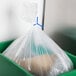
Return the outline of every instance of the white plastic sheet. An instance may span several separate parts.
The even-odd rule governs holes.
[[[42,31],[41,30],[41,29],[36,26],[34,26],[27,32],[28,33],[24,35],[26,36],[23,36],[14,41],[3,53],[3,54],[17,63],[27,70],[31,73],[36,76],[56,76],[60,74],[68,71],[72,69],[73,67],[73,63],[71,61],[62,49],[51,39]]]

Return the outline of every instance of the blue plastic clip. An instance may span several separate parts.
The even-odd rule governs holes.
[[[42,28],[43,31],[44,25],[39,24],[38,21],[38,16],[36,19],[36,24],[34,24],[34,26],[38,25],[39,26]]]

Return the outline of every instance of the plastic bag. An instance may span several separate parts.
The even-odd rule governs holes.
[[[60,74],[68,71],[72,69],[73,67],[73,63],[71,61],[62,49],[51,39],[39,28],[37,26],[33,26],[25,36],[23,36],[13,42],[12,45],[9,46],[3,53],[4,55],[13,60],[27,70],[31,73],[36,76],[56,76]]]

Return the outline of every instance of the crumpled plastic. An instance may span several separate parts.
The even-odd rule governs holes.
[[[11,59],[17,63],[25,69],[29,71],[31,73],[36,76],[56,76],[60,74],[71,70],[72,68],[73,70],[73,64],[72,62],[63,50],[50,38],[38,27],[37,26],[33,26],[25,35],[15,40],[3,53],[3,55],[4,55],[9,58]]]

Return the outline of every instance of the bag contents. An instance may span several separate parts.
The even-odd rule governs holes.
[[[14,41],[3,53],[3,55],[4,55],[9,58],[11,59],[23,67],[23,68],[27,70],[35,76],[56,76],[62,73],[69,71],[73,68],[73,64],[72,62],[62,49],[51,39],[39,28],[37,26],[33,26],[28,32],[28,33]]]

